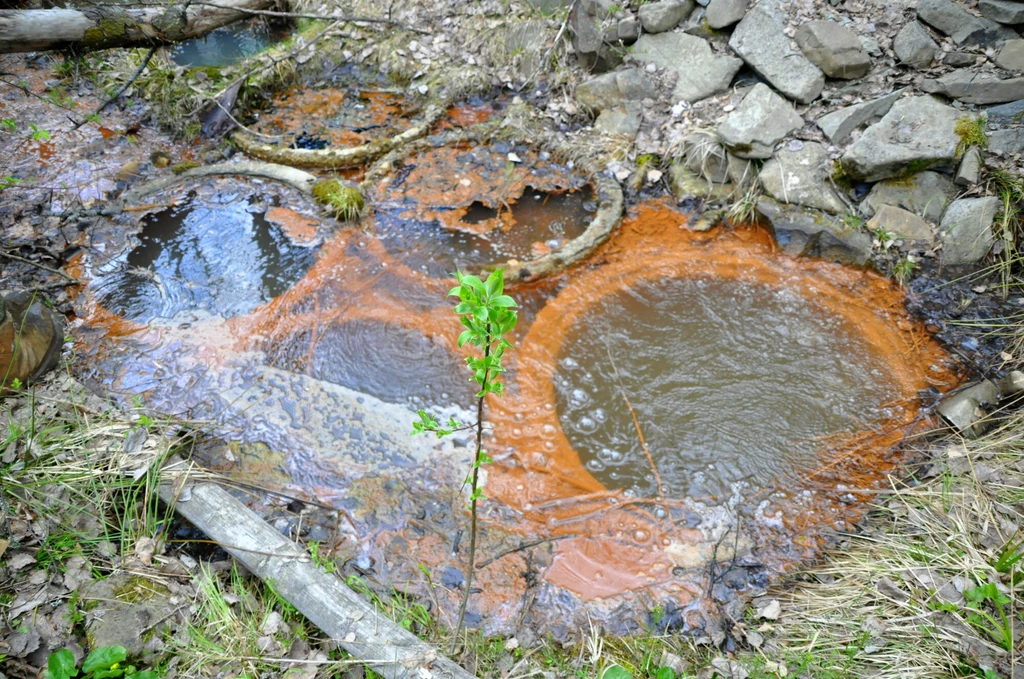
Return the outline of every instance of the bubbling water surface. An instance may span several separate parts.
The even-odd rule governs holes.
[[[850,431],[883,415],[884,403],[898,397],[899,389],[888,381],[885,367],[856,329],[796,291],[760,282],[706,278],[684,278],[645,282],[603,298],[570,332],[560,354],[555,380],[559,418],[567,437],[589,472],[610,489],[625,489],[644,496],[657,495],[656,480],[636,428],[638,423],[668,497],[728,496],[740,484],[757,488],[799,469],[812,467],[824,436]]]

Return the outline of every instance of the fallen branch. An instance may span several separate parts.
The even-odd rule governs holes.
[[[216,28],[249,16],[244,10],[270,8],[275,0],[225,0],[217,7],[202,6],[198,3],[176,3],[139,7],[116,5],[96,5],[75,9],[42,9],[0,10],[0,53],[9,53],[68,49],[80,52],[119,47],[160,46],[202,36]]]
[[[99,115],[103,111],[111,104],[115,102],[139,77],[148,65],[156,51],[156,46],[150,48],[141,64],[125,83],[109,98],[94,111],[91,115],[81,122],[77,123],[72,129],[72,131],[76,130],[86,123],[91,117]]]
[[[78,284],[80,280],[63,271],[59,270],[11,253],[0,251],[0,257],[21,262],[60,276],[72,284]]]
[[[421,679],[425,677],[444,677],[454,679],[471,679],[472,675],[451,660],[439,655],[435,649],[389,619],[374,606],[347,587],[336,574],[328,574],[311,561],[308,553],[283,536],[225,490],[212,483],[193,483],[189,477],[190,472],[179,459],[164,467],[165,481],[160,487],[160,498],[200,530],[219,543],[253,574],[266,581],[272,581],[277,592],[344,649],[379,674],[390,679]]]
[[[235,11],[241,11],[251,15],[285,18],[320,20],[353,23],[376,23],[389,25],[411,32],[423,35],[431,35],[429,31],[411,27],[389,18],[379,18],[330,14],[315,14],[256,9],[244,9],[235,7]],[[229,9],[226,5],[206,1],[194,0],[190,4]]]

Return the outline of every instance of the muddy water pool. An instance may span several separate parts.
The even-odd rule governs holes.
[[[562,275],[510,287],[522,306],[503,399],[490,401],[486,446],[495,460],[486,470],[479,594],[470,605],[474,620],[491,632],[523,624],[561,636],[588,619],[606,621],[614,632],[636,630],[655,606],[671,604],[681,627],[696,629],[709,623],[707,564],[736,556],[749,571],[737,588],[749,588],[815,554],[830,528],[847,528],[860,514],[849,490],[874,489],[896,463],[891,446],[920,425],[917,390],[952,385],[941,350],[904,311],[902,294],[883,278],[827,262],[789,259],[755,226],[690,232],[686,215],[662,203],[639,206],[586,263]],[[446,569],[466,566],[454,543],[464,524],[458,490],[469,460],[469,436],[443,441],[408,436],[416,407],[466,418],[474,400],[449,299],[450,272],[543,255],[581,233],[594,214],[594,198],[583,180],[527,146],[433,148],[411,157],[374,191],[372,212],[355,228],[324,219],[304,196],[262,181],[212,180],[151,198],[167,206],[131,225],[110,223],[75,262],[75,274],[91,280],[77,299],[82,377],[154,409],[209,423],[209,432],[237,446],[221,468],[233,476],[346,510],[332,522],[334,555],[383,587],[397,585],[452,612],[459,592],[431,590],[420,565],[438,582]]]
[[[587,468],[604,486],[648,497],[659,496],[656,471],[667,495],[674,497],[727,496],[736,483],[759,488],[798,469],[813,466],[823,438],[881,418],[883,405],[899,396],[899,388],[889,382],[887,367],[853,326],[786,286],[712,278],[650,281],[610,294],[591,306],[587,317],[573,328],[562,347],[555,379],[559,422]],[[649,462],[636,428],[639,424],[651,458]]]

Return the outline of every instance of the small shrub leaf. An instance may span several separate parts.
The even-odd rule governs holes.
[[[67,649],[61,649],[49,655],[47,664],[48,668],[47,679],[69,679],[78,673],[75,667],[75,658],[71,651]]]
[[[633,679],[632,674],[624,668],[619,665],[612,665],[604,670],[601,675],[601,679]]]
[[[127,656],[127,651],[123,646],[115,645],[98,648],[92,651],[85,660],[82,667],[82,671],[87,674],[94,673],[98,670],[105,670],[117,663],[123,662]]]

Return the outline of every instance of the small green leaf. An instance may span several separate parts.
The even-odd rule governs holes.
[[[69,679],[77,674],[74,656],[70,650],[66,649],[61,649],[50,654],[47,661],[48,679]]]
[[[632,674],[619,665],[611,665],[602,672],[600,679],[633,679]]]
[[[129,675],[133,679],[160,679],[159,675],[155,672],[150,670],[146,670]]]
[[[513,298],[507,295],[499,295],[491,300],[491,304],[498,307],[507,308],[511,308],[517,306]]]
[[[670,667],[661,667],[655,675],[655,679],[676,679],[676,674],[674,670]]]
[[[99,669],[107,669],[125,660],[127,656],[127,651],[123,646],[115,645],[98,648],[92,651],[85,660],[82,667],[82,671],[87,674],[92,673]]]

